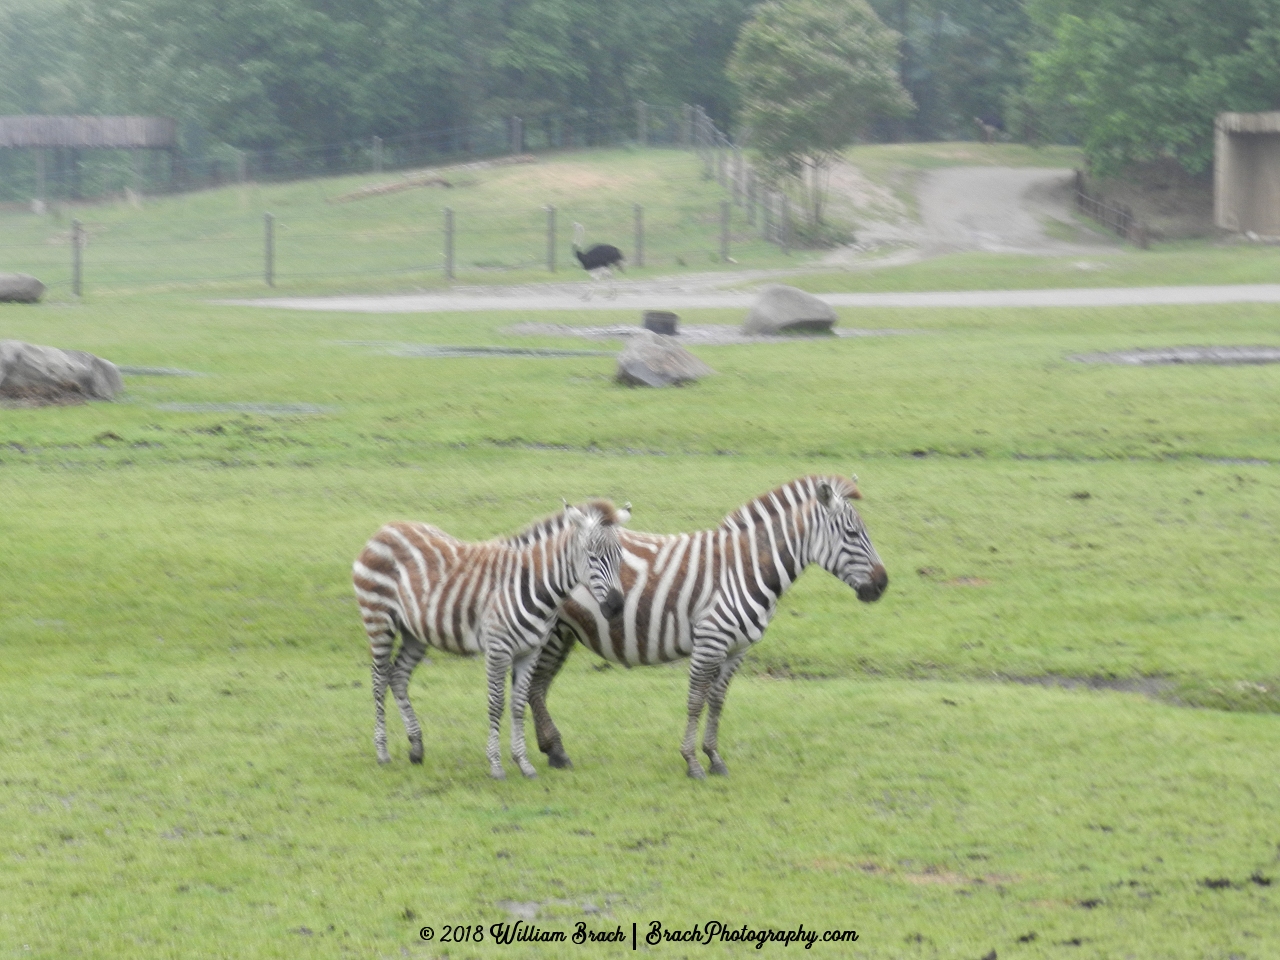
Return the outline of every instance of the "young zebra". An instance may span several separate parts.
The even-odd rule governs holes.
[[[681,748],[691,778],[705,777],[694,747],[703,706],[710,702],[702,746],[716,775],[729,772],[717,750],[718,723],[729,683],[750,646],[760,639],[775,612],[777,601],[808,564],[817,563],[853,588],[861,602],[877,601],[888,586],[888,576],[851,501],[862,498],[855,483],[842,477],[807,476],[793,481],[744,505],[726,518],[718,528],[691,534],[661,535],[622,531],[624,604],[622,617],[612,617],[581,590],[573,591],[535,668],[530,695],[539,745],[553,767],[572,766],[545,703],[550,685],[577,639],[606,659],[631,667],[691,657],[687,724]]]
[[[353,564],[353,581],[372,655],[372,686],[375,709],[374,743],[380,763],[389,762],[384,701],[389,682],[411,743],[410,758],[415,764],[423,761],[422,732],[408,696],[409,678],[430,645],[456,654],[484,653],[488,681],[489,733],[487,752],[492,777],[504,778],[498,739],[507,670],[512,672],[511,754],[526,778],[537,775],[527,758],[523,722],[528,686],[539,649],[545,643],[559,608],[575,585],[583,585],[583,599],[615,615],[621,609],[619,528],[629,517],[629,511],[598,500],[579,507],[569,506],[514,536],[480,543],[465,543],[430,525],[412,522],[388,523],[373,536]],[[402,641],[393,665],[390,657],[397,631]]]

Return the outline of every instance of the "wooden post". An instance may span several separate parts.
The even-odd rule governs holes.
[[[268,212],[264,214],[264,277],[267,287],[274,287],[274,215]]]
[[[382,138],[375,135],[372,139],[373,164],[375,173],[381,173],[383,168],[383,162],[382,149],[383,143]]]
[[[782,218],[781,231],[782,239],[781,243],[784,254],[790,255],[791,240],[791,214],[789,198],[784,194],[781,196],[782,214]]]
[[[450,208],[444,208],[444,273],[446,278],[450,280],[454,279],[454,211]]]
[[[727,200],[720,203],[721,224],[720,247],[720,259],[722,263],[728,262],[729,258],[730,226],[731,204]]]
[[[83,237],[82,224],[79,219],[72,219],[71,243],[72,247],[72,293],[79,298],[82,294],[82,263]]]
[[[647,104],[643,101],[637,101],[637,140],[640,146],[646,146],[648,142],[648,117]]]
[[[694,117],[694,109],[691,105],[682,104],[682,118],[680,130],[680,146],[686,149],[691,149],[694,145],[693,129]]]
[[[36,154],[36,199],[42,202],[46,200],[46,150],[43,148],[38,148]]]
[[[644,231],[643,208],[640,204],[633,205],[635,236],[635,266],[641,269],[644,265]]]
[[[746,178],[746,205],[748,222],[753,227],[757,225],[757,210],[756,179],[754,169],[748,168]]]
[[[510,153],[517,154],[523,152],[524,137],[523,130],[523,122],[520,117],[512,116],[509,121],[510,149]]]
[[[545,209],[547,214],[546,237],[546,260],[548,272],[556,273],[556,208],[552,205],[548,205]]]
[[[735,145],[733,149],[734,166],[732,176],[732,187],[733,203],[737,206],[742,206],[742,193],[743,159],[741,149]]]

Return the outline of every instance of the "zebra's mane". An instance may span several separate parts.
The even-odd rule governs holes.
[[[746,503],[729,514],[723,520],[720,526],[732,529],[745,529],[756,521],[762,511],[766,516],[776,514],[777,509],[773,501],[786,505],[789,501],[785,491],[794,490],[795,498],[802,502],[816,499],[818,484],[827,483],[834,492],[848,499],[862,499],[855,482],[848,477],[808,475],[791,481]]]
[[[536,542],[549,535],[554,535],[564,528],[566,524],[565,512],[561,510],[535,522],[518,533],[500,539],[501,542],[509,546],[520,548]],[[585,513],[595,513],[600,516],[602,525],[607,526],[619,524],[617,509],[612,502],[604,499],[594,499],[576,506]]]

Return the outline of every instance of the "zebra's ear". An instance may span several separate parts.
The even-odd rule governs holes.
[[[574,524],[580,528],[584,526],[587,520],[586,514],[575,506],[571,505],[564,501],[564,511],[566,515]]]
[[[820,482],[817,488],[817,500],[825,507],[830,508],[834,497],[834,493],[830,485],[825,482]]]
[[[631,504],[628,500],[621,508],[616,510],[616,521],[618,525],[623,525],[629,521],[631,517]]]
[[[856,474],[851,474],[851,478],[853,482],[854,488],[852,494],[850,495],[850,499],[862,499],[862,495],[858,486],[858,478]]]

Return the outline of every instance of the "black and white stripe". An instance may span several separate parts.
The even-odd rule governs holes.
[[[422,732],[408,696],[409,678],[429,646],[460,654],[484,653],[488,681],[489,733],[487,755],[493,777],[503,778],[498,739],[507,670],[512,674],[511,754],[525,776],[537,775],[527,758],[522,719],[536,654],[545,643],[560,606],[575,586],[582,585],[584,599],[614,613],[621,607],[619,527],[630,515],[605,501],[593,501],[579,508],[571,506],[512,537],[479,543],[465,543],[432,526],[413,522],[388,523],[371,538],[353,564],[353,582],[371,649],[375,726],[374,740],[379,762],[388,762],[384,699],[389,684],[396,700],[411,744],[410,761],[423,762]],[[402,640],[393,665],[391,655],[397,632]]]
[[[750,646],[761,638],[776,610],[777,601],[809,563],[818,564],[848,584],[863,602],[877,601],[888,585],[887,574],[852,501],[862,498],[854,481],[841,477],[806,476],[784,485],[734,511],[717,528],[690,534],[658,535],[622,530],[619,535],[623,556],[622,581],[625,600],[621,616],[611,618],[584,592],[576,589],[564,606],[552,636],[541,651],[529,694],[540,746],[553,767],[571,766],[546,705],[547,690],[577,640],[612,662],[633,666],[691,658],[688,719],[681,750],[691,777],[705,776],[694,749],[702,709],[710,703],[702,748],[707,753],[713,773],[728,773],[717,749],[718,723],[729,683]]]

